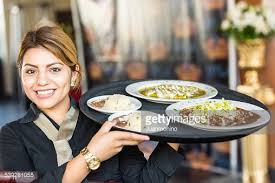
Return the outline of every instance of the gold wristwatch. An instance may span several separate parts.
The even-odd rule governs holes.
[[[101,163],[99,159],[90,152],[89,151],[86,146],[85,148],[83,148],[80,152],[83,156],[87,164],[87,168],[90,170],[95,170],[99,168]]]

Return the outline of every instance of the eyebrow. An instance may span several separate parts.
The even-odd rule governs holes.
[[[53,65],[59,64],[60,65],[65,65],[63,63],[55,62],[56,63],[52,63],[45,66],[48,67],[49,67]],[[27,64],[29,63],[23,65],[25,66],[22,67],[29,66],[33,67],[38,68],[38,66],[31,64]]]

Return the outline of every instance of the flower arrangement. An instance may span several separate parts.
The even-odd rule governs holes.
[[[222,22],[221,27],[222,31],[226,33],[227,35],[231,36],[239,41],[241,41],[262,38],[266,38],[272,36],[275,32],[275,16],[272,10],[266,8],[262,6],[255,6],[249,5],[241,0],[239,3],[237,3],[234,10],[229,12],[226,17]]]

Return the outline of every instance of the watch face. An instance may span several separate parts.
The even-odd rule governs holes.
[[[94,160],[89,164],[89,168],[92,170],[95,170],[99,168],[100,164],[100,162],[95,160]]]
[[[98,159],[93,155],[91,154],[87,148],[87,147],[83,149],[82,148],[81,153],[84,157],[87,164],[87,168],[91,169],[89,170],[94,170],[98,169],[101,163],[99,159]]]

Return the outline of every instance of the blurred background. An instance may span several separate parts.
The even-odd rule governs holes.
[[[229,0],[132,0],[125,1],[120,0],[0,0],[0,127],[5,124],[23,116],[28,108],[28,100],[22,90],[20,80],[17,74],[16,61],[21,40],[25,33],[41,20],[49,20],[60,24],[76,43],[80,61],[84,69],[83,73],[84,77],[81,90],[84,92],[96,86],[114,81],[134,79],[170,79],[189,80],[221,85],[235,89],[243,82],[242,72],[235,63],[237,59],[236,46],[233,41],[224,36],[221,30],[221,24],[229,9],[239,1]],[[186,161],[170,182],[227,182],[240,182],[242,174],[242,144],[239,140],[232,143],[198,144],[183,145]],[[267,42],[267,46],[265,54],[265,64],[258,72],[260,81],[271,94],[275,86],[274,72],[275,68],[275,42],[271,37]],[[275,173],[275,157],[271,156],[275,154],[274,130],[272,132],[272,122],[265,142],[268,146],[267,150],[262,154],[268,162],[266,167],[272,177]],[[259,4],[270,7],[275,13],[275,0],[246,0],[251,4]],[[155,145],[153,142],[139,146],[148,157]],[[271,102],[266,102],[271,112],[275,111],[275,105]],[[272,101],[272,94],[270,99],[262,95],[259,99],[263,98],[267,101]]]

